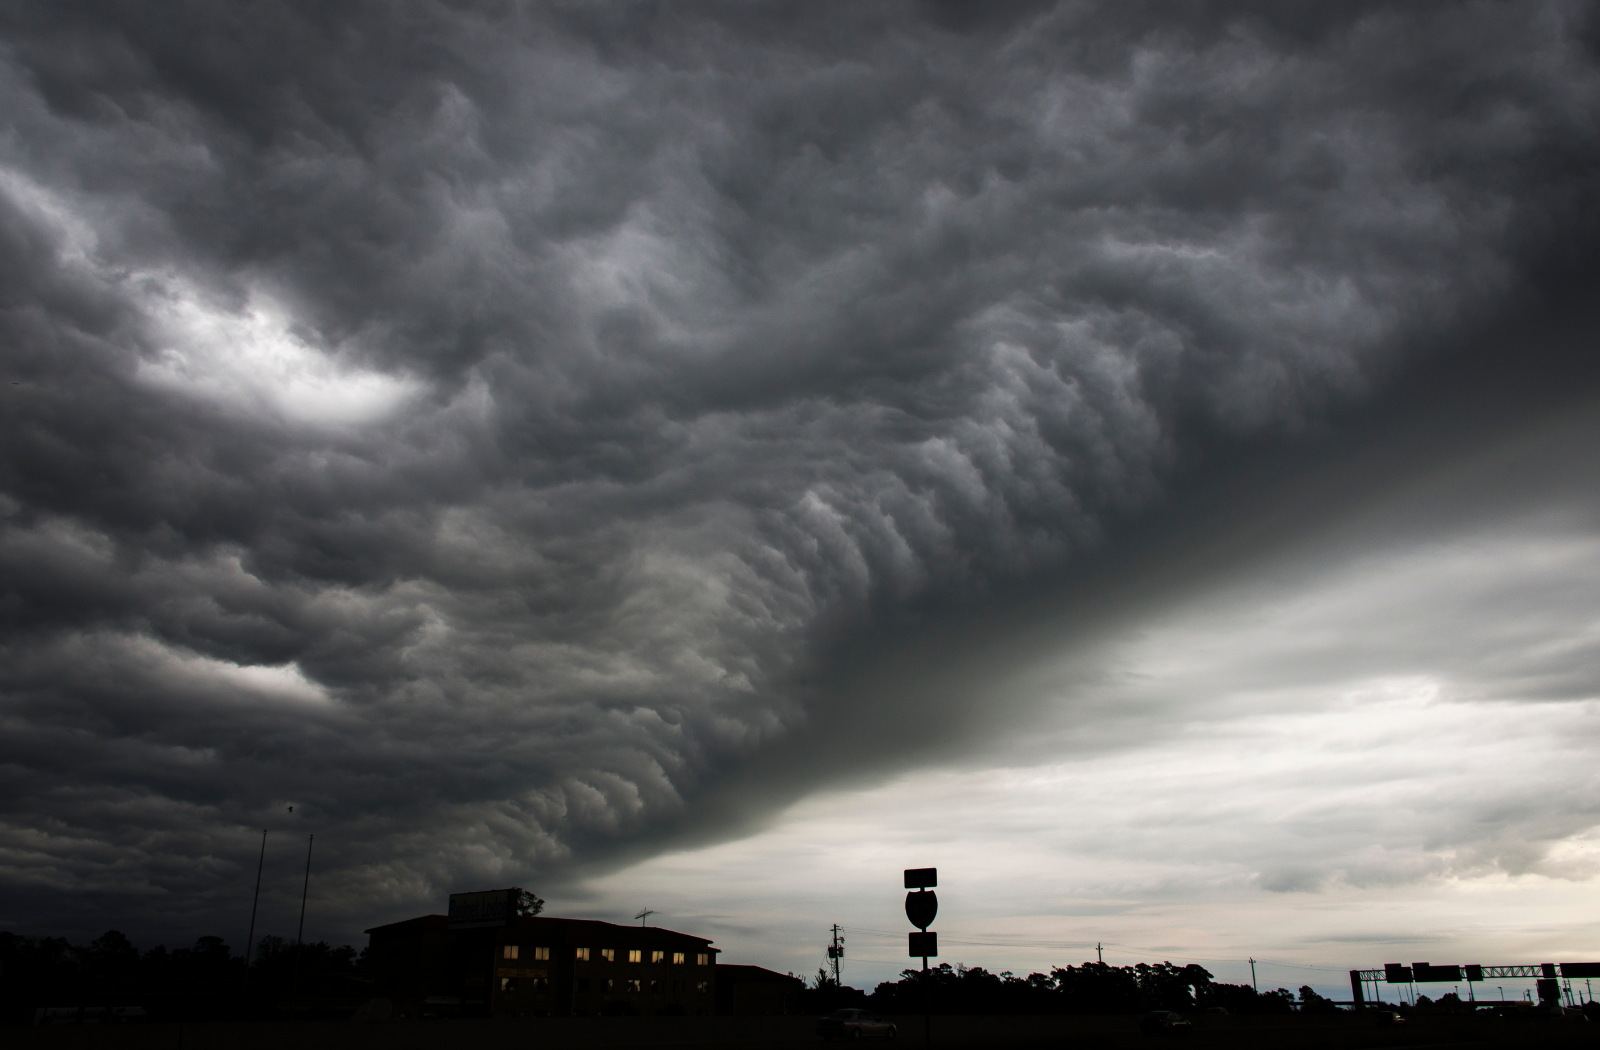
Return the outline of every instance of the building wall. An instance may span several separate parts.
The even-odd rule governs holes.
[[[511,920],[506,927],[450,931],[445,916],[429,916],[368,930],[374,965],[388,995],[407,1004],[402,1011],[436,1016],[710,1015],[715,1006],[717,952],[707,939],[663,929],[544,917]]]
[[[804,990],[804,982],[795,977],[756,966],[731,964],[718,966],[715,989],[716,1013],[720,1015],[749,1016],[778,1016],[795,1012],[799,992]]]
[[[667,930],[582,921],[535,918],[515,921],[498,936],[494,949],[493,1015],[619,1015],[710,1014],[715,1004],[715,951],[708,940]]]

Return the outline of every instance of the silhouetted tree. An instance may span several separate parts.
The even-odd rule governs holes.
[[[1308,984],[1299,989],[1300,1012],[1306,1014],[1329,1014],[1339,1012],[1339,1008],[1330,1000],[1318,994]]]
[[[532,917],[538,915],[543,909],[545,901],[532,892],[519,888],[516,892],[516,901],[515,908],[517,917]]]
[[[272,934],[261,938],[253,965],[248,999],[244,998],[243,959],[233,955],[221,937],[200,937],[192,947],[171,950],[160,945],[141,954],[125,935],[113,929],[80,948],[58,938],[33,938],[0,932],[0,1019],[14,1023],[30,1021],[33,1009],[43,1006],[66,1007],[135,1005],[144,1007],[152,1018],[217,1018],[261,1015],[275,1010],[278,998],[291,989],[298,959],[301,993],[336,1000],[372,997],[371,989],[357,971],[357,953],[352,946],[333,947],[324,942],[295,946]]]
[[[837,983],[825,968],[820,968],[810,982],[796,992],[792,1006],[795,1011],[802,1014],[814,1014],[820,1016],[845,1007],[859,1007],[868,1005],[868,995],[860,989]]]
[[[1292,1008],[1293,997],[1284,990],[1259,995],[1252,986],[1216,983],[1209,983],[1202,988],[1197,988],[1197,1008],[1222,1007],[1235,1014],[1290,1013]]]

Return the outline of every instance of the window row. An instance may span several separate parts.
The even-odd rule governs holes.
[[[646,991],[652,994],[663,994],[668,990],[669,982],[661,980],[619,979],[603,979],[593,982],[587,978],[580,978],[577,983],[577,993],[589,994],[594,986],[602,994],[642,994]],[[514,992],[519,988],[531,988],[538,992],[548,991],[549,983],[547,978],[520,978],[501,977],[500,990],[504,993]],[[683,994],[690,983],[682,980],[670,981],[671,994]],[[710,981],[695,981],[692,989],[698,994],[707,994],[710,990]]]
[[[576,961],[591,961],[595,951],[599,960],[615,963],[618,950],[609,948],[593,949],[586,947],[574,948]],[[502,960],[513,960],[520,959],[520,945],[502,945]],[[530,947],[532,960],[549,961],[551,948],[544,946]],[[628,949],[626,953],[626,961],[630,963],[644,963],[644,951],[640,949]],[[675,965],[684,965],[687,961],[687,952],[670,952],[670,962]],[[649,952],[651,963],[665,963],[669,952],[653,950]],[[695,965],[711,965],[711,953],[695,953]]]

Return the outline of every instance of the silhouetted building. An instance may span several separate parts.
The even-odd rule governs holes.
[[[429,915],[369,929],[369,961],[384,990],[401,1015],[469,1016],[652,1015],[707,1015],[715,1010],[716,952],[708,939],[658,928],[549,917],[509,917],[485,928],[453,929],[447,915]]]
[[[716,967],[715,1002],[717,1015],[782,1015],[794,1012],[798,994],[805,986],[800,978],[752,965],[723,964]]]

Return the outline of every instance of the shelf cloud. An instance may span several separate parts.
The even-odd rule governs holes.
[[[0,160],[0,612],[4,625],[0,923],[16,928],[211,932],[233,922],[260,829],[318,836],[327,921],[343,931],[437,907],[449,890],[515,884],[570,888],[656,853],[747,836],[807,794],[991,755],[1091,761],[1252,692],[1215,667],[1214,694],[1113,701],[1101,687],[1043,688],[1026,674],[1165,615],[1198,578],[1248,577],[1268,550],[1306,550],[1295,492],[1376,493],[1340,471],[1411,487],[1449,440],[1485,444],[1595,387],[1572,334],[1593,228],[1599,82],[1592,11],[1583,4],[1353,4],[1318,13],[1239,3],[1169,10],[1142,5],[354,4],[249,5],[42,4],[3,16]],[[1550,703],[1594,698],[1594,663],[1577,641],[1559,666],[1478,668]],[[1393,605],[1379,572],[1322,624],[1354,638],[1368,607]],[[1262,857],[1266,889],[1319,885],[1322,861]],[[1423,508],[1349,542],[1409,544],[1443,519]],[[1371,639],[1428,662],[1427,602],[1416,635]],[[1214,644],[1299,662],[1244,632]],[[1587,567],[1592,520],[1559,548]],[[1077,728],[1028,739],[1044,708]],[[1226,546],[1251,529],[1269,531],[1256,551]],[[1559,448],[1543,495],[1566,491]],[[1483,500],[1515,502],[1515,477]]]

